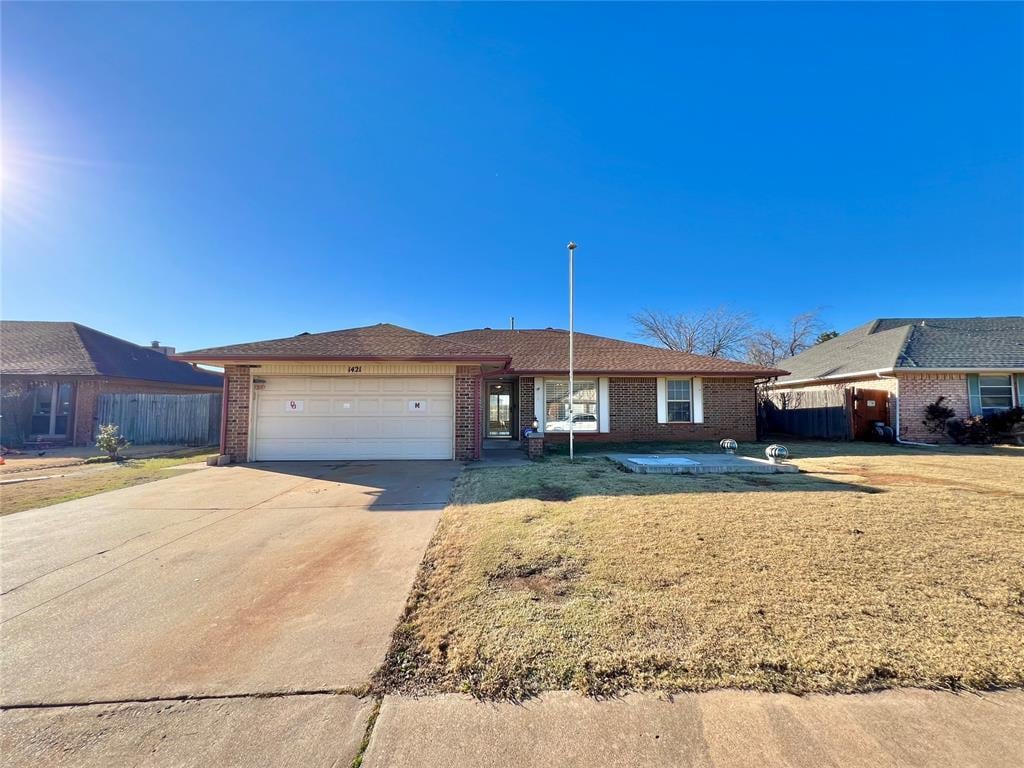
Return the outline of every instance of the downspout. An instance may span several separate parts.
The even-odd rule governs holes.
[[[924,447],[939,447],[935,444],[923,443],[924,442],[905,441],[900,438],[900,409],[899,397],[897,394],[897,406],[895,410],[895,424],[894,439],[896,444]],[[883,379],[894,378],[881,375],[880,373],[876,373],[876,379]]]
[[[220,455],[226,455],[226,440],[227,422],[229,389],[229,378],[225,369],[224,373],[223,384],[220,435],[220,447],[219,451]]]

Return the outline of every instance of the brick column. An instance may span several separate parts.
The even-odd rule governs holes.
[[[481,370],[478,366],[458,366],[456,370],[455,387],[455,459],[463,461],[476,460],[480,458],[480,432],[479,425]]]
[[[250,421],[250,407],[251,385],[250,368],[243,366],[226,366],[224,372],[228,393],[226,413],[225,440],[224,450],[236,462],[244,462],[248,460],[248,445]]]
[[[74,425],[72,443],[78,446],[93,445],[97,400],[101,390],[101,384],[99,380],[93,379],[81,379],[75,385],[75,396],[73,414]]]

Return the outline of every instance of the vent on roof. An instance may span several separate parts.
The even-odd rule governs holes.
[[[310,335],[310,333],[308,332],[302,332],[298,334],[297,333],[297,337]]]

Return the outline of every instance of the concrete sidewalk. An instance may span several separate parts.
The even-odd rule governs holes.
[[[568,692],[551,693],[519,705],[484,703],[459,694],[421,698],[385,697],[365,757],[364,768],[460,768],[512,766],[687,768],[726,768],[837,767],[1018,768],[1024,764],[1024,691],[1017,690],[979,695],[907,690],[860,695],[806,696],[729,691],[679,695],[672,699],[637,693],[618,699],[599,701]]]

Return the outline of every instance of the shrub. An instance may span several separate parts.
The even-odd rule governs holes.
[[[1016,407],[1003,411],[997,412],[985,417],[990,430],[993,435],[1005,434],[1011,432],[1015,426],[1024,420],[1024,408],[1020,407]]]
[[[979,444],[990,443],[997,437],[1011,432],[1016,425],[1024,421],[1024,410],[1020,406],[1006,410],[993,413],[986,416],[977,416],[966,419],[954,419],[947,422],[947,432],[954,441],[960,444]]]
[[[96,447],[106,452],[111,460],[115,460],[119,458],[119,450],[126,447],[131,444],[124,437],[119,434],[119,427],[113,423],[99,426],[99,432],[96,443]]]
[[[941,434],[947,431],[947,422],[954,418],[956,414],[954,409],[942,403],[947,399],[945,396],[939,396],[935,402],[925,407],[925,417],[922,423],[932,434]]]

